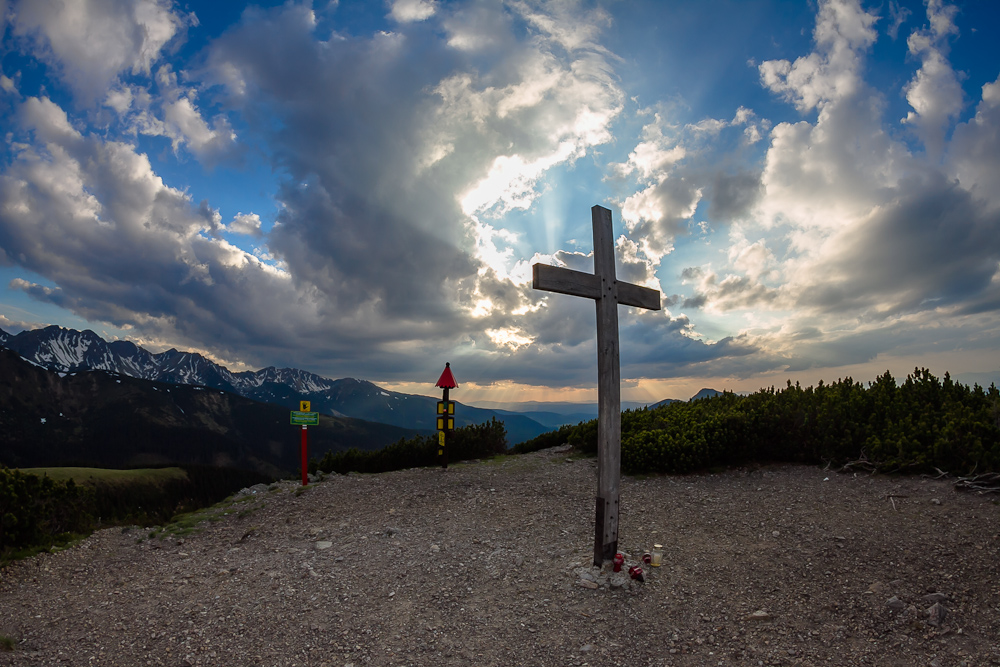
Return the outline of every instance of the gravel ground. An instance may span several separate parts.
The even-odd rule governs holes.
[[[664,567],[647,569],[646,583],[622,582],[591,568],[596,463],[559,448],[503,460],[373,475],[332,476],[305,489],[286,482],[220,509],[194,535],[148,538],[149,529],[109,529],[96,533],[75,548],[17,563],[0,572],[0,632],[17,641],[14,651],[0,653],[0,665],[328,665],[337,667],[371,665],[820,665],[1000,665],[1000,507],[995,496],[958,493],[945,481],[832,473],[815,467],[771,466],[699,475],[622,479],[621,545],[632,565],[654,542],[665,545]]]

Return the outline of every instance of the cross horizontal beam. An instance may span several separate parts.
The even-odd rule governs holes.
[[[549,265],[533,264],[533,288],[541,290],[594,299],[602,298],[601,277],[597,275]],[[616,281],[618,304],[653,310],[661,310],[660,291],[625,282]]]

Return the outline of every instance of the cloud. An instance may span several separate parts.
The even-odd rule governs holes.
[[[959,9],[953,5],[943,5],[940,0],[927,0],[928,29],[913,31],[907,41],[910,54],[921,59],[921,65],[914,77],[905,87],[906,98],[912,109],[902,121],[913,126],[932,157],[938,158],[943,150],[944,135],[948,125],[961,112],[963,105],[963,92],[957,76],[947,59],[947,38],[959,32],[953,21]]]
[[[126,87],[120,88],[109,91],[107,97],[105,98],[104,105],[115,110],[119,114],[125,114],[131,107],[133,100],[132,90]]]
[[[221,114],[217,115],[210,127],[195,102],[198,94],[196,88],[179,86],[177,74],[166,64],[159,67],[156,73],[157,93],[155,97],[147,90],[138,87],[134,89],[126,88],[110,93],[105,105],[116,109],[129,124],[132,132],[168,138],[175,153],[183,146],[205,163],[213,165],[222,160],[236,156],[240,150],[235,133],[226,117]],[[134,114],[127,113],[134,105]]]
[[[962,186],[977,197],[989,201],[996,207],[1000,202],[1000,161],[997,157],[1000,153],[1000,76],[996,81],[982,85],[982,95],[974,117],[954,129],[952,140],[948,148],[948,162],[951,174],[958,179]]]
[[[520,16],[541,33],[569,52],[582,49],[593,50],[605,55],[610,55],[598,42],[598,37],[602,28],[610,24],[610,16],[602,9],[584,10],[580,2],[573,0],[552,0],[544,3],[516,0],[512,5]]]
[[[25,330],[33,330],[47,326],[43,323],[12,319],[0,313],[0,329],[9,334],[15,334]]]
[[[890,23],[887,29],[887,33],[893,40],[897,39],[899,29],[909,18],[912,14],[911,10],[905,7],[901,7],[896,1],[890,0],[889,6],[890,18]]]
[[[599,189],[620,209],[626,232],[615,239],[618,276],[629,282],[666,289],[661,312],[620,309],[623,377],[667,377],[683,373],[731,376],[867,361],[892,349],[918,354],[940,336],[995,341],[1000,294],[1000,79],[984,84],[973,117],[959,120],[948,48],[959,16],[942,3],[928,2],[927,25],[910,32],[908,70],[895,91],[868,84],[867,60],[877,37],[874,13],[849,0],[818,2],[812,50],[761,63],[749,76],[785,109],[763,104],[775,122],[744,106],[701,118],[667,100],[640,107],[617,70],[623,61],[604,47],[611,12],[583,2],[389,3],[387,29],[349,34],[304,4],[251,8],[188,63],[165,56],[191,22],[173,4],[142,2],[159,29],[147,37],[94,46],[100,57],[63,60],[82,45],[90,19],[58,49],[50,44],[69,12],[45,0],[32,24],[17,4],[20,35],[65,77],[75,98],[5,95],[5,104],[18,108],[0,186],[0,251],[5,262],[45,279],[17,277],[11,289],[93,320],[131,328],[136,336],[191,347],[247,365],[274,363],[385,380],[413,380],[414,366],[448,357],[470,381],[508,379],[528,384],[590,386],[595,380],[594,306],[589,300],[531,290],[531,263],[540,261],[592,272],[589,241],[560,243],[548,210],[572,186],[557,183],[567,173],[604,172]],[[221,201],[197,201],[177,182],[174,167],[152,167],[190,154],[209,165],[243,155],[253,150],[275,176],[273,225]],[[137,10],[91,0],[99,32],[140,26]],[[164,137],[173,149],[151,158],[140,151],[151,143],[142,135]],[[891,108],[895,96],[912,105],[905,124]],[[540,237],[551,243],[544,254],[533,252]]]
[[[240,211],[226,227],[227,231],[237,234],[260,237],[262,233],[261,229],[262,221],[256,213],[244,214]]]
[[[582,358],[593,338],[593,306],[548,302],[524,281],[530,264],[509,252],[518,238],[489,222],[521,200],[535,201],[548,171],[576,160],[611,138],[611,125],[624,103],[606,51],[593,38],[605,15],[556,5],[550,21],[547,6],[521,3],[509,10],[497,38],[504,49],[476,56],[445,41],[419,42],[429,24],[456,26],[470,18],[455,12],[401,25],[399,33],[319,39],[311,10],[291,4],[271,10],[248,9],[239,24],[208,46],[201,68],[186,74],[198,86],[181,86],[171,65],[158,67],[154,88],[118,83],[101,97],[110,108],[143,123],[138,130],[170,138],[174,146],[204,152],[223,125],[209,126],[196,106],[194,93],[212,96],[247,124],[247,132],[267,146],[280,179],[276,197],[280,206],[273,228],[263,234],[258,216],[240,213],[226,225],[214,207],[164,183],[133,145],[78,128],[62,107],[47,98],[30,98],[21,108],[24,148],[0,180],[3,208],[0,245],[23,266],[56,286],[19,285],[32,298],[57,304],[89,319],[134,327],[137,336],[176,341],[251,364],[280,352],[283,363],[383,378],[408,377],[413,356],[429,357],[446,348],[472,368],[540,382],[570,356],[581,361],[558,373],[584,383],[589,376]],[[624,277],[656,284],[651,265],[625,240],[619,242]],[[221,238],[226,233],[249,233],[263,241],[254,253],[243,251]],[[537,357],[537,341],[566,353]],[[516,21],[529,26],[529,38],[511,32]],[[482,69],[480,56],[496,60]]]
[[[919,72],[905,89],[911,102],[923,95],[923,114],[909,118],[928,147],[928,157],[914,153],[887,129],[882,95],[864,84],[863,54],[870,47],[870,16],[854,3],[828,2],[821,5],[815,33],[816,51],[791,63],[775,61],[761,65],[762,83],[801,110],[817,109],[816,121],[780,122],[771,132],[761,183],[763,191],[751,217],[732,238],[725,270],[694,267],[684,273],[695,292],[685,305],[713,312],[754,307],[746,319],[764,358],[789,368],[866,362],[888,349],[901,354],[901,331],[913,350],[933,348],[945,318],[968,321],[972,335],[995,336],[996,322],[979,315],[1000,308],[1000,208],[995,197],[998,163],[994,150],[1000,114],[995,113],[994,89],[987,83],[975,117],[955,128],[952,145],[945,145],[946,130],[955,117],[954,91],[920,78],[934,59],[950,72],[940,42],[954,31],[953,10],[934,1],[928,4],[929,29],[912,33],[910,52],[925,54]],[[765,234],[774,241],[749,243],[746,233]],[[948,159],[943,171],[933,154],[944,151]]]
[[[766,194],[758,206],[759,215],[774,223],[788,222],[806,228],[835,228],[843,225],[846,220],[855,220],[888,197],[892,187],[905,172],[915,166],[906,147],[892,139],[882,126],[882,101],[877,95],[860,95],[831,104],[821,112],[815,124],[802,121],[795,123],[781,122],[772,130],[761,182]],[[795,241],[808,244],[808,238],[800,237]]]
[[[946,140],[960,108],[961,93],[945,85],[956,80],[947,58],[947,39],[955,35],[954,9],[937,2],[928,3],[929,27],[914,31],[907,48],[921,59],[918,71],[901,92],[916,109],[906,121],[928,150],[912,151],[905,134],[885,118],[886,97],[866,82],[866,58],[875,41],[874,16],[856,2],[829,0],[818,5],[813,51],[794,59],[766,61],[758,67],[762,86],[810,118],[772,125],[741,106],[729,121],[711,117],[680,123],[676,109],[659,108],[626,162],[610,165],[610,179],[640,186],[621,201],[629,246],[655,269],[666,252],[688,256],[697,241],[688,235],[700,217],[728,226],[729,240],[720,244],[718,223],[710,234],[704,222],[697,226],[714,249],[721,245],[724,257],[684,268],[680,275],[686,294],[669,296],[664,303],[693,313],[693,319],[674,330],[704,346],[698,329],[735,332],[732,337],[700,349],[706,360],[690,365],[685,372],[736,376],[869,362],[884,353],[920,355],[967,323],[971,338],[986,339],[999,333],[995,314],[1000,305],[1000,167],[1000,81],[986,84],[974,117],[955,126],[951,141]],[[756,166],[751,147],[765,138],[765,151]]]
[[[269,250],[286,262],[297,283],[315,288],[335,315],[368,334],[369,342],[412,347],[432,341],[470,346],[487,357],[526,354],[525,341],[536,339],[547,315],[526,281],[531,265],[513,254],[518,237],[490,223],[507,212],[532,206],[552,169],[571,163],[612,138],[610,127],[622,108],[623,96],[594,26],[607,20],[602,12],[571,12],[563,5],[516,3],[502,13],[494,6],[442,7],[424,23],[440,22],[448,34],[445,43],[426,42],[425,23],[401,25],[399,32],[318,42],[306,11],[292,6],[268,12],[248,12],[242,25],[218,41],[209,54],[206,75],[224,85],[232,105],[243,107],[248,117],[277,114],[282,130],[274,135],[262,128],[291,177],[278,192],[283,209],[268,239]],[[518,39],[513,31],[516,19],[531,25],[530,39]],[[525,373],[520,363],[506,372]],[[475,33],[475,49],[465,37]]]
[[[623,179],[633,177],[640,189],[626,196],[621,203],[622,217],[631,238],[635,239],[643,255],[655,263],[673,251],[677,237],[689,234],[696,213],[704,201],[704,215],[708,221],[730,224],[747,216],[761,195],[761,173],[755,168],[746,166],[746,154],[759,139],[759,131],[770,126],[769,122],[758,119],[752,110],[741,106],[730,121],[711,118],[681,126],[670,121],[667,111],[653,113],[653,121],[643,126],[642,139],[630,153],[626,162],[609,165],[612,178]],[[752,137],[745,133],[752,128]]]
[[[921,310],[948,312],[987,290],[998,271],[1000,259],[1000,211],[984,206],[966,191],[940,174],[932,173],[921,177],[907,178],[898,184],[894,199],[876,208],[858,225],[833,234],[826,242],[824,254],[803,273],[812,277],[797,288],[798,303],[809,308],[845,311],[859,317],[880,319]]]
[[[55,66],[64,82],[75,92],[80,103],[87,104],[103,99],[123,72],[149,75],[152,66],[160,57],[164,47],[197,19],[176,13],[170,0],[78,0],[70,3],[57,0],[21,0],[12,4],[14,34],[31,38],[37,55]]]
[[[824,101],[816,122],[780,123],[772,132],[763,179],[766,195],[758,209],[767,221],[785,227],[791,244],[782,269],[783,284],[777,307],[849,314],[856,317],[882,319],[918,311],[951,307],[986,289],[997,269],[1000,246],[993,238],[1000,222],[995,208],[961,185],[913,155],[884,130],[880,95],[857,83]],[[952,10],[932,1],[927,8],[933,32],[915,32],[909,43],[912,52],[915,39],[926,44],[953,31]],[[985,92],[981,115],[956,132],[957,157],[975,154],[966,135],[991,132],[996,120],[989,116],[990,103]],[[858,76],[857,59],[841,55],[851,77]],[[923,129],[940,133],[949,116],[945,114]],[[948,99],[949,91],[924,91],[934,99]],[[800,89],[782,90],[798,101],[807,95]],[[850,39],[829,37],[828,42],[850,44]],[[798,84],[808,91],[814,83],[804,79]],[[845,25],[858,25],[858,20],[847,20]],[[971,173],[988,173],[978,166]],[[819,22],[827,12],[821,9]]]
[[[734,272],[721,277],[715,272],[706,267],[688,267],[682,271],[682,277],[694,286],[694,296],[687,298],[682,304],[685,309],[700,309],[718,313],[727,311],[757,308],[766,308],[778,298],[778,291],[761,282],[759,275],[744,275]],[[743,252],[757,250],[752,247]],[[735,268],[739,269],[739,261]],[[761,253],[766,254],[766,248]]]
[[[855,94],[861,84],[860,71],[862,55],[875,41],[877,36],[873,26],[877,17],[863,10],[857,0],[827,0],[820,3],[816,26],[812,34],[817,49],[807,56],[799,57],[793,63],[786,60],[765,61],[759,67],[762,84],[792,103],[801,111],[808,111],[832,101],[849,97]]]
[[[434,2],[427,0],[395,0],[391,5],[390,16],[395,20],[401,23],[405,23],[423,21],[429,18],[434,14],[436,10]]]
[[[24,268],[46,277],[57,286],[43,287],[19,279],[12,285],[38,300],[56,304],[90,320],[133,326],[147,334],[168,333],[176,340],[226,350],[288,340],[287,326],[297,324],[307,331],[317,325],[314,310],[300,300],[289,276],[216,237],[220,227],[217,213],[205,204],[194,204],[187,194],[167,186],[153,173],[148,159],[126,144],[102,139],[73,129],[64,111],[48,98],[28,98],[21,107],[22,128],[35,138],[35,147],[26,149],[0,179],[0,197],[4,203],[0,219],[0,246]]]

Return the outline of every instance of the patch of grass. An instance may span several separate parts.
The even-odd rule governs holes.
[[[530,458],[516,452],[512,452],[505,454],[497,454],[486,458],[471,460],[449,464],[449,468],[460,468],[468,466],[483,465],[487,466],[504,467],[509,469],[526,470],[531,470],[542,466],[545,462],[539,458]]]
[[[80,467],[50,467],[48,468],[22,468],[22,472],[39,476],[47,476],[56,481],[63,481],[71,479],[78,485],[88,484],[92,485],[101,484],[109,485],[130,484],[140,482],[160,485],[171,480],[188,480],[188,474],[182,469],[177,467],[148,469],[136,469],[124,470]]]
[[[0,634],[0,651],[9,652],[13,651],[16,645],[16,641],[14,638],[4,634]]]
[[[477,461],[477,462],[482,464],[499,466],[514,460],[519,455],[513,454],[499,454]]]
[[[237,518],[242,519],[263,508],[265,503],[261,503],[256,505],[246,508],[237,513]]]
[[[49,547],[42,545],[35,545],[26,548],[14,550],[9,550],[3,553],[0,557],[0,567],[3,567],[13,562],[34,557],[40,553],[48,550]]]
[[[65,533],[56,537],[54,543],[50,546],[49,551],[55,553],[74,547],[87,538],[90,534],[70,533]]]
[[[175,515],[170,522],[159,528],[152,530],[148,535],[149,539],[169,537],[182,537],[203,532],[205,522],[216,522],[221,521],[232,512],[228,511],[237,505],[258,500],[256,496],[244,496],[238,497],[233,495],[207,508],[195,511]],[[263,506],[263,502],[257,506],[247,508],[238,513],[239,517],[247,515]]]
[[[0,555],[0,568],[5,567],[9,563],[30,558],[44,552],[57,553],[73,547],[85,539],[88,535],[76,533],[62,533],[44,542],[18,549],[8,550]]]

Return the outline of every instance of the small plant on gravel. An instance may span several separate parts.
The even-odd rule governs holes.
[[[512,455],[508,454],[500,454],[481,460],[481,463],[489,465],[501,465],[511,460]]]
[[[200,532],[205,528],[201,524],[207,521],[212,522],[222,521],[224,516],[228,515],[235,505],[255,500],[255,497],[243,497],[232,496],[210,507],[191,512],[177,514],[170,521],[159,529],[155,529],[149,533],[149,538],[160,537],[182,537]],[[248,512],[244,511],[241,516]]]
[[[13,651],[16,645],[15,639],[7,635],[0,634],[0,651],[8,652]]]
[[[238,518],[242,519],[261,509],[266,505],[263,502],[242,510],[236,514]]]

